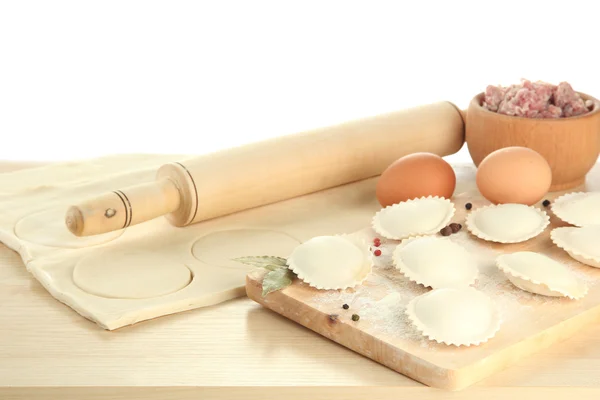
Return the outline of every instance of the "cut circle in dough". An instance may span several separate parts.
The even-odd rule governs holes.
[[[235,261],[233,259],[250,255],[266,255],[287,258],[291,253],[301,242],[297,239],[285,233],[267,229],[233,229],[213,232],[201,237],[192,244],[192,255],[201,262],[214,267],[229,268],[247,272],[252,268]]]
[[[582,263],[596,268],[600,268],[600,225],[590,225],[582,227],[561,227],[553,229],[550,235],[553,243],[564,250],[574,259]]]
[[[439,343],[444,343],[448,345],[465,346],[477,345],[486,342],[494,336],[500,328],[501,320],[498,310],[493,301],[485,294],[471,287],[449,288],[435,289],[416,297],[407,304],[406,314],[413,325],[426,337]]]
[[[573,299],[579,299],[585,296],[588,291],[587,285],[579,279],[563,265],[549,257],[539,253],[526,251],[518,252],[500,255],[496,259],[496,265],[516,287],[526,291],[546,296],[561,297],[567,297]]]
[[[65,218],[68,206],[59,206],[50,208],[30,214],[22,218],[15,224],[14,231],[16,236],[23,240],[40,245],[51,247],[64,248],[83,248],[103,244],[111,241],[117,238],[123,234],[124,230],[114,231],[98,235],[79,237],[70,232],[66,226]]]
[[[372,221],[373,229],[380,235],[388,239],[395,240],[401,240],[409,237],[416,236],[434,234],[447,225],[453,217],[455,210],[453,203],[449,200],[444,198],[429,196],[410,200],[385,207],[375,214]]]
[[[340,235],[338,236],[317,236],[297,246],[288,259],[288,266],[298,277],[306,283],[318,289],[331,290],[346,289],[361,284],[372,270],[373,262],[367,244],[349,235]]]
[[[87,293],[106,298],[121,299],[144,299],[167,295],[178,291],[188,286],[192,279],[192,274],[189,268],[182,263],[150,251],[111,251],[87,256],[81,259],[76,265],[73,271],[73,280],[76,286]]]
[[[536,208],[520,204],[506,203],[508,204],[492,205],[480,208],[468,215],[466,222],[467,229],[474,235],[484,240],[493,242],[504,243],[516,243],[526,241],[538,235],[544,231],[550,222],[548,215],[543,211]]]
[[[600,192],[576,192],[563,195],[554,201],[551,208],[554,214],[563,221],[575,226],[581,227],[589,225],[596,225],[600,224]]]
[[[393,260],[395,267],[409,279],[426,287],[430,287],[434,289],[446,287],[459,287],[468,286],[474,283],[478,276],[478,270],[477,263],[473,256],[464,248],[447,237],[423,236],[404,240],[393,252]]]

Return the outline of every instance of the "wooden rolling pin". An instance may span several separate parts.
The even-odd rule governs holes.
[[[379,175],[394,161],[402,156],[416,152],[429,152],[444,156],[456,153],[463,146],[465,129],[463,118],[456,106],[448,102],[440,102],[320,129],[285,136],[164,165],[159,168],[155,181],[113,191],[69,208],[65,219],[68,229],[77,236],[88,236],[126,228],[164,215],[172,225],[180,227],[243,210],[284,200]]]

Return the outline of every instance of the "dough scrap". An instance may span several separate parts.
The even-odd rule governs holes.
[[[581,281],[570,271],[565,266],[549,257],[539,253],[526,251],[500,255],[496,259],[496,264],[499,269],[504,272],[508,279],[517,287],[523,290],[542,295],[557,297],[567,297],[573,299],[579,299],[585,296],[588,291],[587,285]]]
[[[582,263],[596,268],[600,268],[600,225],[589,225],[582,227],[559,227],[551,231],[551,239],[555,245],[564,250],[574,259]]]
[[[111,241],[117,238],[123,234],[124,230],[113,231],[108,233],[84,237],[78,237],[71,233],[67,228],[65,222],[65,217],[68,206],[58,206],[35,212],[24,217],[15,224],[14,231],[16,236],[23,240],[33,243],[45,246],[63,248],[83,248],[103,244]]]
[[[568,193],[556,199],[551,208],[556,216],[563,221],[575,226],[581,227],[589,225],[596,225],[600,224],[600,192],[579,192],[575,193]]]
[[[401,240],[409,237],[434,234],[447,225],[453,217],[455,210],[453,203],[449,200],[444,198],[429,196],[410,200],[385,207],[375,214],[372,221],[373,229],[380,235],[388,239],[395,240]]]
[[[317,236],[296,247],[288,259],[288,266],[298,277],[311,286],[320,289],[329,290],[346,289],[361,284],[367,277],[372,270],[373,262],[367,244],[349,235],[341,235],[337,236]]]
[[[106,298],[123,299],[146,299],[171,294],[184,288],[192,281],[192,273],[188,267],[159,253],[147,251],[131,252],[107,252],[101,254],[82,258],[76,265],[73,271],[73,280],[76,286],[87,293]]]
[[[478,276],[478,270],[477,263],[473,256],[464,248],[450,239],[434,236],[424,236],[404,240],[394,251],[393,260],[395,267],[409,279],[426,287],[430,287],[434,289],[446,287],[459,287],[468,286],[474,283]]]
[[[471,287],[449,288],[435,289],[416,297],[407,305],[406,314],[409,319],[416,329],[429,339],[441,343],[457,346],[466,346],[477,345],[486,342],[494,336],[500,328],[501,320],[497,308],[491,299],[483,293]]]
[[[537,236],[543,232],[550,223],[548,215],[543,211],[534,207],[518,204],[512,204],[508,204],[492,205],[480,208],[468,215],[466,221],[466,225],[469,231],[475,236],[487,241],[502,243],[517,243],[526,241]]]

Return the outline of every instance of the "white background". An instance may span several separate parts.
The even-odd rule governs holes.
[[[484,90],[487,84],[512,84],[523,78],[553,82],[569,81],[575,89],[600,97],[598,56],[598,15],[594,1],[367,1],[22,1],[0,1],[0,160],[65,160],[128,152],[200,154],[249,142],[439,100],[448,100],[464,108],[475,94]],[[464,150],[458,157],[469,157]]]

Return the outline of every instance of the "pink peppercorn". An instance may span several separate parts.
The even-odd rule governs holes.
[[[378,249],[374,251],[374,255],[376,256],[380,256],[382,254],[381,250]]]

